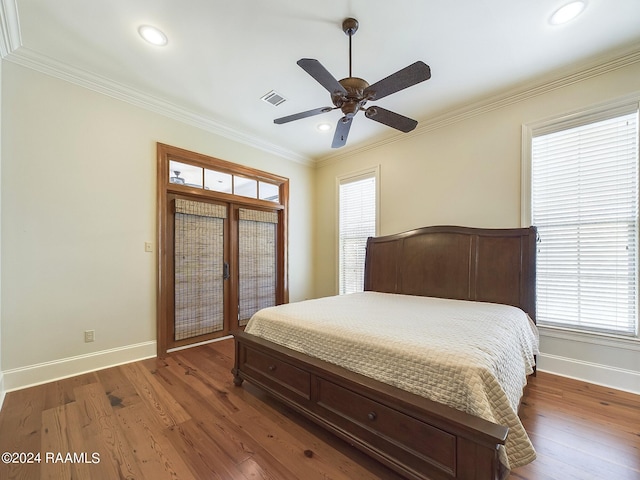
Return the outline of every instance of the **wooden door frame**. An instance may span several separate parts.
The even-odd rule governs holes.
[[[240,207],[277,210],[279,219],[277,230],[278,237],[276,257],[277,267],[276,304],[289,302],[288,279],[288,213],[289,179],[259,170],[157,142],[157,287],[156,308],[157,330],[157,355],[161,358],[165,356],[169,347],[168,334],[168,313],[173,304],[173,300],[168,293],[173,283],[173,271],[169,263],[173,254],[173,238],[169,238],[174,230],[170,224],[172,217],[169,213],[169,195],[174,194],[186,197],[196,201],[221,201],[229,204],[229,216]],[[208,190],[169,182],[169,160],[171,160],[275,184],[279,186],[279,203]],[[229,256],[232,271],[237,273],[237,260],[232,242],[237,241],[237,233],[234,228],[228,228],[229,236]],[[229,298],[237,298],[237,286],[232,281],[227,287]],[[237,305],[229,304],[229,318],[235,318],[237,329]]]

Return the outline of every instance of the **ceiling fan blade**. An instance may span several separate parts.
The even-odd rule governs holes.
[[[368,118],[383,124],[401,131],[407,133],[415,129],[418,123],[417,121],[377,106],[375,107],[370,107],[365,110],[365,116]]]
[[[347,117],[345,116],[338,120],[332,144],[332,148],[339,148],[345,145],[347,140],[353,117]]]
[[[344,95],[348,95],[345,89],[335,78],[318,60],[303,58],[296,63],[302,68],[325,88],[331,94],[338,92]]]
[[[336,107],[322,107],[319,108],[291,115],[275,119],[274,122],[276,124],[282,124],[308,117],[332,111]]]
[[[416,62],[381,80],[368,87],[364,90],[365,95],[371,95],[370,100],[377,100],[426,80],[431,77],[430,67],[420,60]]]

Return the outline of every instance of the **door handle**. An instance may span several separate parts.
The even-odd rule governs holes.
[[[223,267],[223,280],[228,280],[230,277],[230,267],[228,262],[224,262]]]

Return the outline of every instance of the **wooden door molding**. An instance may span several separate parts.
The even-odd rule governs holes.
[[[157,329],[157,354],[160,358],[166,355],[167,349],[194,342],[183,341],[177,342],[171,340],[172,333],[168,325],[173,318],[173,267],[173,217],[170,213],[170,199],[178,197],[196,201],[227,204],[229,208],[226,227],[228,245],[225,245],[225,255],[231,266],[232,280],[236,279],[237,265],[234,243],[238,241],[234,213],[240,207],[268,210],[277,212],[279,217],[276,262],[277,277],[276,304],[289,302],[288,284],[287,257],[289,180],[280,176],[223,160],[160,143],[157,143],[157,289],[156,307]],[[203,168],[268,183],[278,186],[279,202],[214,191],[187,185],[176,184],[169,181],[170,173],[169,164],[171,160]],[[225,288],[225,325],[228,330],[237,329],[237,285],[231,280]],[[207,340],[198,336],[195,342]]]

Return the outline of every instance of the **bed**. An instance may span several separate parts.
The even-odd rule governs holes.
[[[247,380],[409,479],[500,479],[508,475],[508,469],[531,461],[536,455],[517,416],[518,403],[537,348],[535,337],[535,229],[480,229],[464,227],[438,226],[368,240],[365,267],[365,293],[288,304],[263,310],[254,316],[244,332],[235,332],[236,356],[233,371],[236,386]],[[483,326],[467,327],[475,317],[482,318]],[[430,384],[443,386],[434,394],[423,385]],[[370,341],[366,348],[355,342],[354,336]],[[426,348],[417,340],[423,338],[436,344]],[[488,330],[489,336],[480,341],[480,330]],[[462,345],[468,341],[472,344],[473,355]],[[294,328],[296,323],[304,327],[298,334]]]

